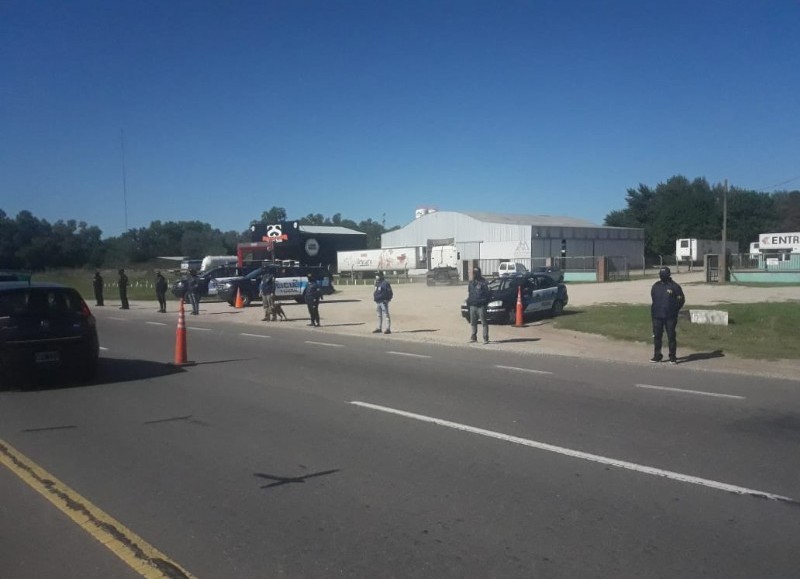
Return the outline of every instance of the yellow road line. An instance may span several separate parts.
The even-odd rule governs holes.
[[[38,492],[142,576],[151,579],[194,579],[193,575],[130,530],[43,469],[0,438],[0,462],[32,488]]]

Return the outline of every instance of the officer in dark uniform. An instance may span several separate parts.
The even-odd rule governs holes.
[[[159,313],[166,313],[166,299],[167,283],[165,278],[159,270],[156,275],[155,286],[155,290],[157,298],[159,305]]]
[[[119,292],[121,303],[120,309],[129,309],[129,305],[127,295],[127,290],[129,282],[128,278],[123,269],[119,269],[119,278],[118,282]]]
[[[103,289],[103,278],[99,270],[97,270],[94,275],[93,282],[93,288],[97,306],[104,306]]]
[[[654,355],[650,361],[654,363],[660,362],[663,358],[661,351],[663,333],[666,329],[668,341],[668,348],[669,362],[677,365],[677,346],[676,329],[679,310],[684,306],[685,298],[681,286],[671,279],[671,270],[667,267],[662,267],[659,273],[659,281],[655,282],[651,289],[651,314],[653,329]]]
[[[307,274],[308,284],[304,295],[310,318],[309,326],[313,326],[320,327],[320,320],[318,307],[321,296],[320,287],[314,279],[313,274],[309,273]]]
[[[190,269],[188,278],[187,279],[187,291],[192,308],[191,315],[199,315],[200,287],[196,272],[194,269]]]

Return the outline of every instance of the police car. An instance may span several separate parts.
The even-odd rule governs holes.
[[[562,283],[556,282],[549,273],[526,273],[524,274],[512,274],[496,278],[489,282],[490,300],[487,306],[487,318],[489,322],[514,324],[516,320],[516,307],[519,288],[521,288],[521,297],[523,308],[523,317],[531,317],[538,314],[560,315],[568,302],[568,295],[566,286]],[[469,322],[469,309],[465,300],[461,307],[462,316]]]
[[[327,268],[320,266],[302,266],[296,265],[288,266],[280,264],[268,264],[257,269],[245,276],[223,280],[217,280],[217,296],[220,300],[228,302],[231,306],[235,305],[237,293],[241,293],[241,298],[244,306],[249,305],[252,301],[260,299],[259,288],[264,270],[269,269],[275,277],[275,299],[293,299],[299,303],[304,302],[304,294],[308,284],[308,274],[311,274],[318,284],[323,295],[329,295],[334,293],[333,279]]]

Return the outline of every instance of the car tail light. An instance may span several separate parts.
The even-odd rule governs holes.
[[[81,300],[81,304],[80,313],[81,316],[87,318],[92,318],[92,314],[88,306],[85,301]]]

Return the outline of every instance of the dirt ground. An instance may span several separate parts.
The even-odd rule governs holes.
[[[426,287],[424,280],[411,283],[393,283],[394,298],[391,304],[392,335],[372,335],[376,319],[371,285],[338,285],[336,294],[325,298],[320,304],[321,328],[309,328],[305,303],[281,302],[289,320],[281,322],[262,322],[263,311],[259,303],[244,309],[236,309],[219,302],[202,302],[200,317],[187,316],[187,325],[231,321],[267,328],[274,324],[284,327],[296,327],[317,335],[332,334],[368,335],[379,340],[444,344],[459,347],[499,349],[533,355],[577,356],[630,363],[647,364],[652,353],[651,335],[643,336],[640,343],[618,341],[595,335],[555,329],[547,318],[526,324],[523,328],[501,325],[490,325],[490,345],[468,343],[470,328],[460,314],[460,305],[466,297],[466,286]],[[674,279],[682,285],[687,298],[686,307],[769,301],[800,301],[800,289],[793,287],[758,288],[704,283],[702,272],[675,273]],[[733,356],[712,357],[703,352],[690,351],[680,347],[680,325],[689,322],[683,321],[678,326],[679,368],[733,372],[800,380],[800,360],[760,361],[737,358]],[[568,284],[570,302],[567,309],[606,303],[650,303],[649,290],[655,278],[600,284]],[[131,304],[135,309],[156,307],[146,302]],[[170,302],[169,309],[175,311],[174,302]]]

